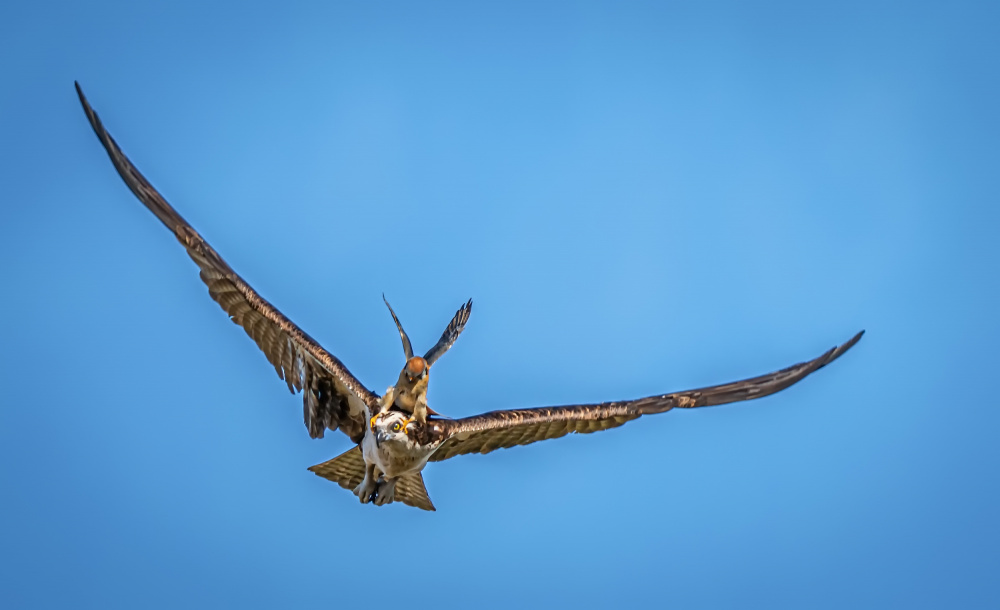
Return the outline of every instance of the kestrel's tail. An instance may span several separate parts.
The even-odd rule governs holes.
[[[359,447],[354,447],[341,455],[326,462],[310,467],[309,470],[320,476],[338,484],[345,489],[352,490],[358,486],[364,478],[366,466]],[[420,472],[402,476],[397,482],[395,489],[395,500],[423,510],[434,511],[436,510],[429,498]]]

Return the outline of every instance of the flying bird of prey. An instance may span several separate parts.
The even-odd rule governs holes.
[[[426,394],[430,367],[456,342],[471,314],[471,299],[458,310],[440,339],[423,357],[415,356],[408,337],[391,306],[385,301],[401,337],[406,361],[396,383],[380,396],[367,389],[343,364],[250,287],[189,224],[163,198],[119,149],[76,83],[77,92],[89,121],[119,174],[138,199],[171,230],[200,269],[200,278],[208,286],[209,294],[258,345],[292,393],[302,391],[305,424],[312,438],[322,438],[326,429],[342,430],[356,446],[335,458],[309,469],[355,493],[362,503],[387,504],[397,500],[423,510],[434,510],[420,473],[427,463],[470,453],[482,453],[561,437],[569,433],[589,433],[614,428],[643,415],[663,413],[672,409],[719,405],[765,397],[788,387],[837,359],[859,341],[864,331],[814,359],[754,378],[715,386],[636,399],[593,404],[502,410],[459,419],[442,418],[427,406]]]

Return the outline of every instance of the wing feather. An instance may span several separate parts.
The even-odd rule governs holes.
[[[463,330],[471,314],[472,301],[470,298],[455,314],[438,341],[431,349],[426,352],[424,358],[429,366],[432,366],[455,342]],[[400,326],[401,334],[402,330]]]
[[[447,438],[429,460],[440,461],[459,455],[473,453],[488,453],[495,450],[561,437],[569,433],[591,433],[620,426],[643,415],[666,412],[674,408],[690,408],[718,405],[755,399],[775,393],[792,385],[835,360],[857,343],[864,334],[863,330],[847,342],[810,361],[804,362],[764,375],[731,383],[626,401],[595,404],[494,411],[466,418],[438,422]]]
[[[375,408],[379,398],[366,388],[343,364],[250,287],[156,190],[122,152],[86,99],[80,87],[76,84],[77,93],[92,127],[122,179],[139,200],[171,230],[200,269],[200,277],[207,286],[211,297],[220,305],[234,323],[241,326],[262,351],[292,392],[304,391],[305,424],[313,438],[323,437],[327,425],[338,427],[358,443],[364,432],[363,405]],[[315,378],[315,384],[306,382]]]

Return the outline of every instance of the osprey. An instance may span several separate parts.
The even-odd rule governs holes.
[[[394,311],[385,300],[401,338],[406,362],[395,384],[381,397],[369,390],[337,359],[249,286],[189,224],[163,198],[119,149],[76,83],[77,93],[90,123],[124,182],[143,204],[171,230],[200,269],[200,276],[211,296],[257,344],[291,392],[302,392],[305,424],[311,437],[322,438],[326,429],[342,431],[357,445],[338,457],[310,468],[313,472],[355,492],[362,503],[387,504],[397,500],[420,509],[434,510],[420,473],[429,461],[440,461],[463,454],[480,453],[561,437],[569,433],[590,433],[617,427],[642,415],[663,413],[674,408],[696,408],[756,399],[783,390],[837,359],[859,341],[864,331],[818,357],[775,372],[737,382],[631,400],[590,404],[495,411],[461,419],[442,418],[428,407],[426,397],[429,369],[457,340],[471,314],[471,299],[458,310],[440,339],[423,357],[414,356],[410,341]]]

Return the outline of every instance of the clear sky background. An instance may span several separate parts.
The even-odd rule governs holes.
[[[998,607],[998,498],[998,183],[1000,15],[994,3],[618,3],[461,2],[147,3],[96,0],[91,2],[6,2],[0,10],[0,308],[0,607],[484,608],[635,605],[697,607]],[[340,434],[311,441],[302,425],[301,407],[253,344],[211,300],[180,245],[124,187],[87,124],[71,85],[76,78],[131,159],[237,270],[377,392],[393,382],[403,359],[382,292],[392,301],[419,352],[432,345],[457,307],[472,296],[475,310],[462,338],[434,369],[430,404],[451,417],[496,409],[630,398],[744,378],[812,358],[864,328],[868,334],[850,354],[796,387],[758,402],[644,418],[619,429],[434,464],[424,472],[436,514],[397,505],[376,509],[305,469],[350,447]]]

